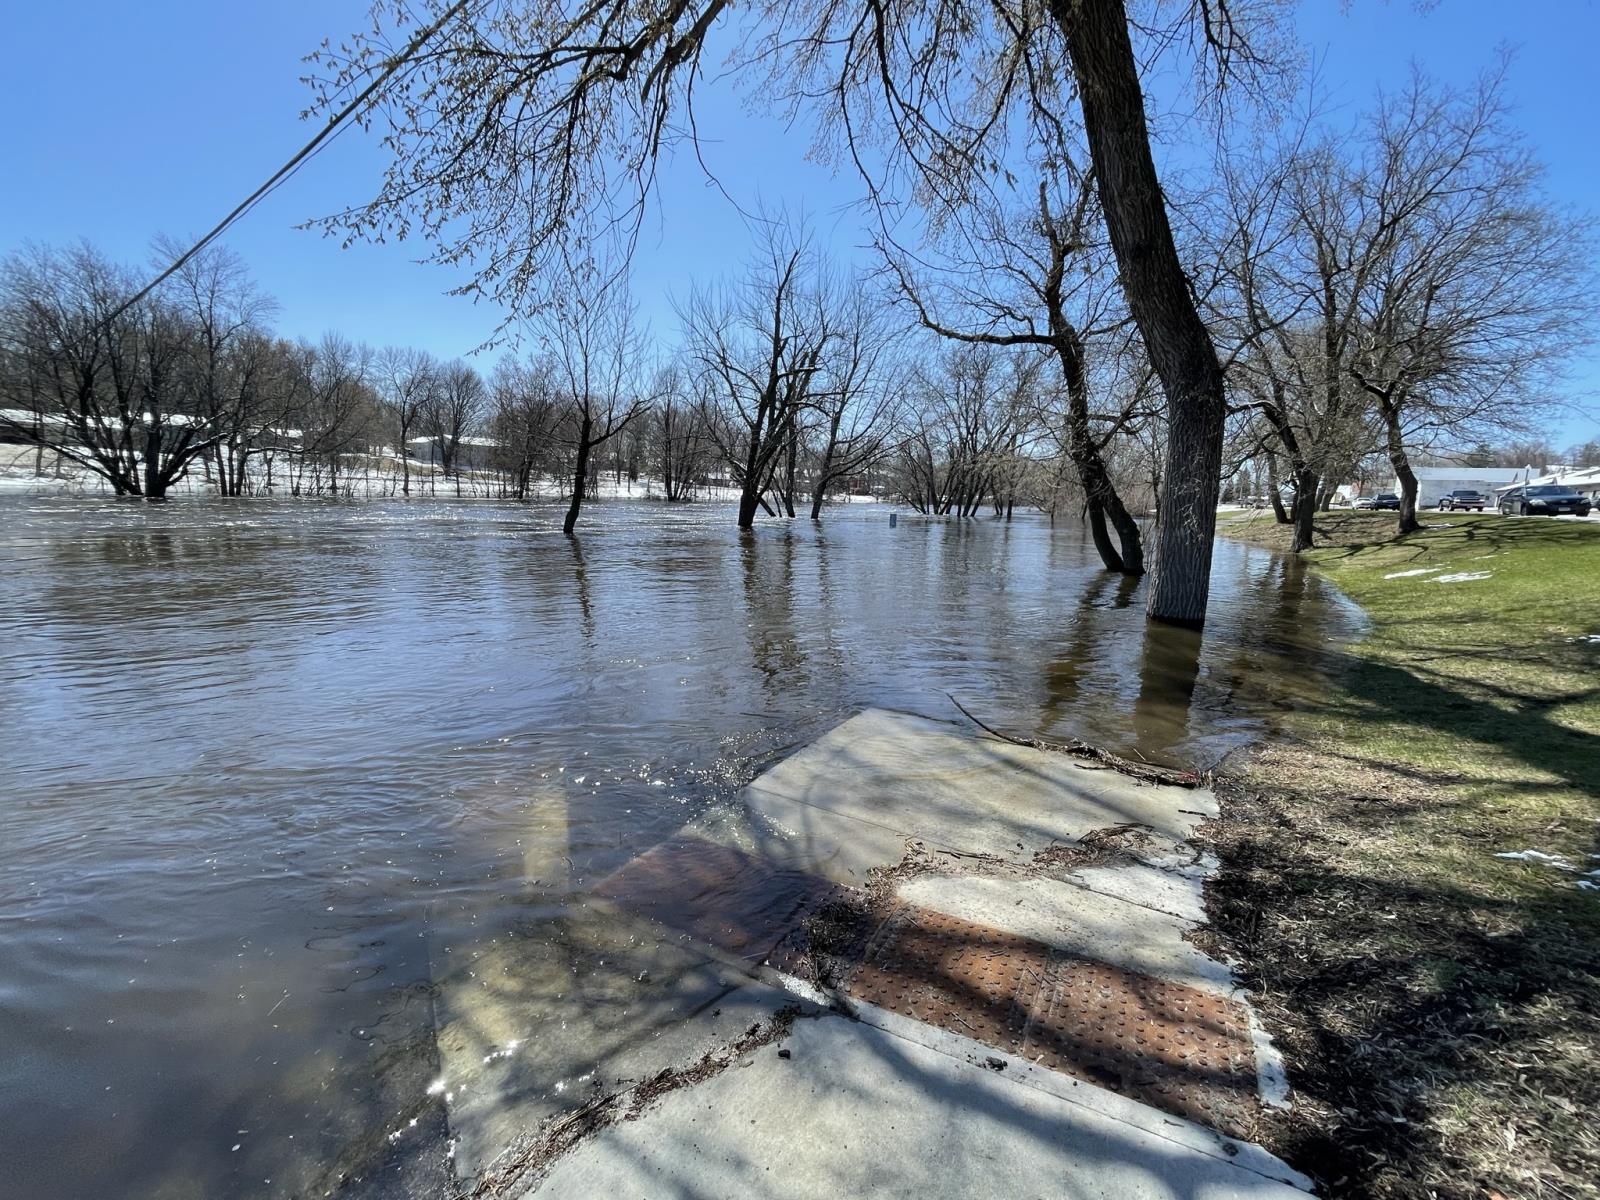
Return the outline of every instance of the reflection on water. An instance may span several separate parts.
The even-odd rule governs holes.
[[[868,704],[954,719],[949,692],[999,728],[1049,737],[1080,737],[1157,759],[1209,765],[1315,682],[1315,648],[1349,631],[1351,610],[1292,562],[1230,543],[1216,549],[1214,617],[1204,636],[1145,625],[1139,584],[1101,572],[1081,533],[1036,521],[939,523],[856,509],[740,534],[720,508],[599,504],[577,543],[559,536],[560,510],[483,504],[188,502],[162,506],[30,500],[0,501],[0,740],[5,838],[0,843],[0,1154],[9,1187],[31,1197],[285,1195],[324,1190],[399,1153],[384,1135],[414,1115],[435,1065],[431,979],[490,959],[509,918],[554,937],[599,878],[722,804],[763,767]]]

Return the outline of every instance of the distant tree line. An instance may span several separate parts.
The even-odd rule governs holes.
[[[748,529],[759,514],[821,518],[828,499],[853,490],[904,501],[925,513],[960,518],[1033,506],[1055,515],[1096,505],[1081,492],[1066,457],[1069,390],[1037,348],[966,344],[944,352],[862,279],[838,274],[818,255],[804,233],[776,220],[740,277],[695,288],[679,305],[683,342],[663,352],[644,338],[625,288],[614,286],[545,313],[532,327],[532,349],[503,355],[488,372],[410,347],[371,348],[331,332],[314,341],[283,339],[272,328],[277,307],[226,248],[210,247],[150,295],[128,306],[140,277],[87,245],[25,248],[0,262],[0,442],[30,447],[36,472],[77,470],[124,496],[163,500],[180,484],[226,495],[566,498],[568,532],[601,483],[648,484],[650,494],[674,504],[716,492],[737,499],[736,524]],[[1125,488],[1150,503],[1159,465],[1120,443],[1107,451]]]

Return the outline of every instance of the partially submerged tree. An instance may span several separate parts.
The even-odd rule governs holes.
[[[301,342],[297,348],[299,372],[295,409],[290,416],[299,427],[299,446],[291,481],[291,493],[299,497],[309,489],[338,495],[341,465],[345,457],[372,448],[379,412],[378,395],[374,388],[376,358],[370,348],[329,332],[318,343]]]
[[[614,280],[589,294],[568,293],[544,311],[539,330],[558,369],[563,395],[560,435],[571,449],[572,484],[562,531],[572,537],[588,490],[593,452],[649,412],[650,398],[642,393],[640,374],[644,354],[632,307],[621,280]]]
[[[500,461],[511,476],[511,497],[523,501],[534,497],[539,473],[551,462],[558,424],[565,410],[557,366],[549,357],[536,355],[523,358],[505,357],[496,367],[489,384],[492,407],[490,426]]]
[[[956,344],[914,373],[908,385],[908,429],[894,463],[902,499],[919,511],[935,515],[974,516],[989,499],[1002,513],[1014,502],[1019,463],[1026,459],[1041,434],[1036,398],[1050,364],[1043,354],[1030,347],[1005,348],[983,343]]]
[[[841,292],[835,289],[829,302],[834,311],[834,333],[824,353],[825,367],[809,403],[815,412],[817,445],[811,460],[811,520],[820,520],[827,495],[842,483],[870,472],[892,450],[898,431],[901,408],[899,389],[905,376],[893,359],[896,340],[879,307],[858,281],[853,281]]]
[[[675,503],[689,499],[709,471],[716,454],[716,446],[708,426],[708,402],[691,394],[686,372],[673,367],[666,367],[658,375],[652,389],[656,399],[649,441],[656,472],[662,483],[665,501]]]
[[[1098,237],[1098,213],[1093,205],[1091,180],[1062,159],[1060,168],[1040,179],[1036,200],[1024,210],[982,201],[950,223],[937,263],[916,262],[911,255],[883,240],[879,243],[903,295],[925,327],[945,338],[976,344],[1037,347],[1054,355],[1064,387],[1066,408],[1051,420],[1084,496],[1084,511],[1097,552],[1107,569],[1136,576],[1145,572],[1141,530],[1119,495],[1104,453],[1108,442],[1127,427],[1142,404],[1135,399],[1118,406],[1094,402],[1092,348],[1096,343],[1107,357],[1124,354],[1129,347],[1126,311],[1119,302],[1109,253]],[[1115,372],[1101,369],[1102,382]]]
[[[796,450],[802,418],[816,391],[831,337],[829,306],[823,292],[814,252],[805,239],[779,226],[770,227],[743,280],[733,285],[695,291],[680,312],[688,351],[703,391],[711,400],[707,428],[741,492],[736,520],[740,529],[751,529],[758,508],[775,513],[767,499],[785,455]]]
[[[438,366],[429,376],[420,415],[423,428],[435,451],[439,470],[453,481],[456,495],[461,496],[460,457],[464,441],[471,436],[485,415],[487,395],[481,376],[462,359]]]
[[[387,348],[380,353],[376,365],[377,388],[396,437],[396,450],[402,465],[402,495],[410,496],[410,467],[409,444],[412,432],[422,424],[437,388],[441,366],[425,352],[410,348]]]

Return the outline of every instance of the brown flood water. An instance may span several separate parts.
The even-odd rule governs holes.
[[[944,524],[866,506],[830,511],[823,523],[769,523],[741,540],[726,507],[594,504],[577,545],[559,535],[560,509],[476,503],[180,501],[164,506],[8,497],[0,514],[0,1195],[54,1198],[323,1195],[342,1172],[383,1172],[387,1130],[416,1105],[430,1075],[430,979],[515,914],[524,927],[558,929],[574,889],[532,906],[524,886],[541,865],[560,860],[569,881],[597,879],[721,804],[769,764],[869,704],[954,720],[948,691],[993,725],[1021,734],[1083,738],[1154,759],[1205,766],[1267,728],[1274,712],[1315,691],[1320,650],[1355,631],[1355,609],[1291,561],[1234,542],[1217,544],[1212,621],[1203,637],[1144,624],[1141,587],[1103,574],[1076,525],[1053,530],[1038,516]],[[446,1169],[443,1157],[401,1190],[421,1194]]]

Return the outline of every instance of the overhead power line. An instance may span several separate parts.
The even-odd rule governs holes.
[[[321,130],[242,202],[152,280],[117,308],[103,323],[108,325],[156,289],[208,245],[214,241],[297,170],[343,127],[346,121],[431,38],[468,5],[471,0],[457,0],[436,21],[420,30],[400,52],[390,58],[364,88],[331,117]]]

